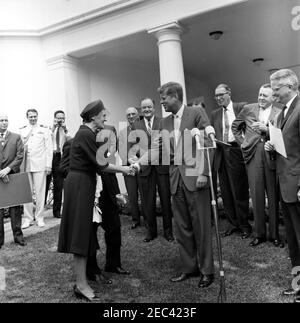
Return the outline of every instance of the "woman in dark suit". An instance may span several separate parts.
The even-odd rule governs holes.
[[[91,301],[98,300],[94,292],[87,282],[86,271],[87,257],[95,253],[99,247],[97,237],[92,223],[94,199],[96,186],[96,174],[102,171],[107,172],[120,172],[130,176],[132,169],[127,166],[118,166],[110,164],[99,163],[100,159],[96,159],[97,152],[96,135],[96,130],[101,127],[106,120],[106,111],[101,100],[97,100],[87,105],[80,115],[83,120],[83,125],[81,125],[73,140],[70,151],[70,169],[64,185],[64,203],[58,243],[58,251],[64,253],[72,253],[74,256],[74,264],[76,279],[76,285],[74,285],[74,291],[76,295]]]

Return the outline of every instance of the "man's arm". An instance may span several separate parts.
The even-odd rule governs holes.
[[[53,144],[52,140],[51,131],[48,129],[43,130],[45,131],[45,144],[46,162],[46,170],[49,174],[50,173],[52,168],[53,150]]]
[[[245,129],[246,125],[245,118],[245,109],[242,109],[240,113],[239,113],[234,121],[233,121],[231,129],[234,136],[239,145],[243,145],[242,144],[244,140],[243,136]]]
[[[16,154],[14,160],[7,166],[14,172],[18,171],[18,170],[22,162],[24,155],[24,145],[23,145],[21,137],[18,134],[18,137],[16,141],[16,147],[17,149]]]

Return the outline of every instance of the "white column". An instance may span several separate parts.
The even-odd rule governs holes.
[[[78,59],[73,58],[69,56],[64,55],[64,56],[55,57],[47,60],[49,76],[50,89],[52,94],[50,99],[51,101],[51,106],[53,106],[53,111],[61,109],[61,110],[65,111],[66,117],[66,124],[69,131],[70,135],[74,136],[78,129],[81,123],[80,112],[79,98],[78,79]]]
[[[184,99],[184,103],[186,103],[186,96],[185,81],[183,60],[182,53],[181,40],[181,36],[183,33],[183,28],[176,22],[168,24],[149,29],[148,32],[150,34],[154,34],[158,41],[159,56],[160,76],[160,80],[161,84],[163,84],[171,81],[180,83],[183,87]]]

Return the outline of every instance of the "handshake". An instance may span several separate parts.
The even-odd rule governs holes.
[[[134,163],[127,167],[130,169],[128,170],[127,175],[134,176],[138,173],[139,173],[140,169],[140,165],[136,162],[137,163]]]

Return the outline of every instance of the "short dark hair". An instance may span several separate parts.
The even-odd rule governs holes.
[[[155,102],[154,99],[153,99],[149,97],[145,97],[140,100],[140,104],[143,102],[141,101],[148,100],[152,100],[150,101],[154,104],[152,105],[155,106]]]
[[[58,110],[54,112],[54,117],[58,116],[56,115],[60,113],[61,113],[65,115],[65,112],[61,110]]]
[[[35,109],[28,109],[26,112],[26,117],[28,117],[28,114],[31,112],[36,113],[38,116],[38,111]]]
[[[160,87],[159,87],[157,91],[161,94],[165,93],[168,95],[177,96],[178,100],[181,102],[183,102],[183,91],[182,87],[179,83],[173,82],[169,82],[164,84]]]

